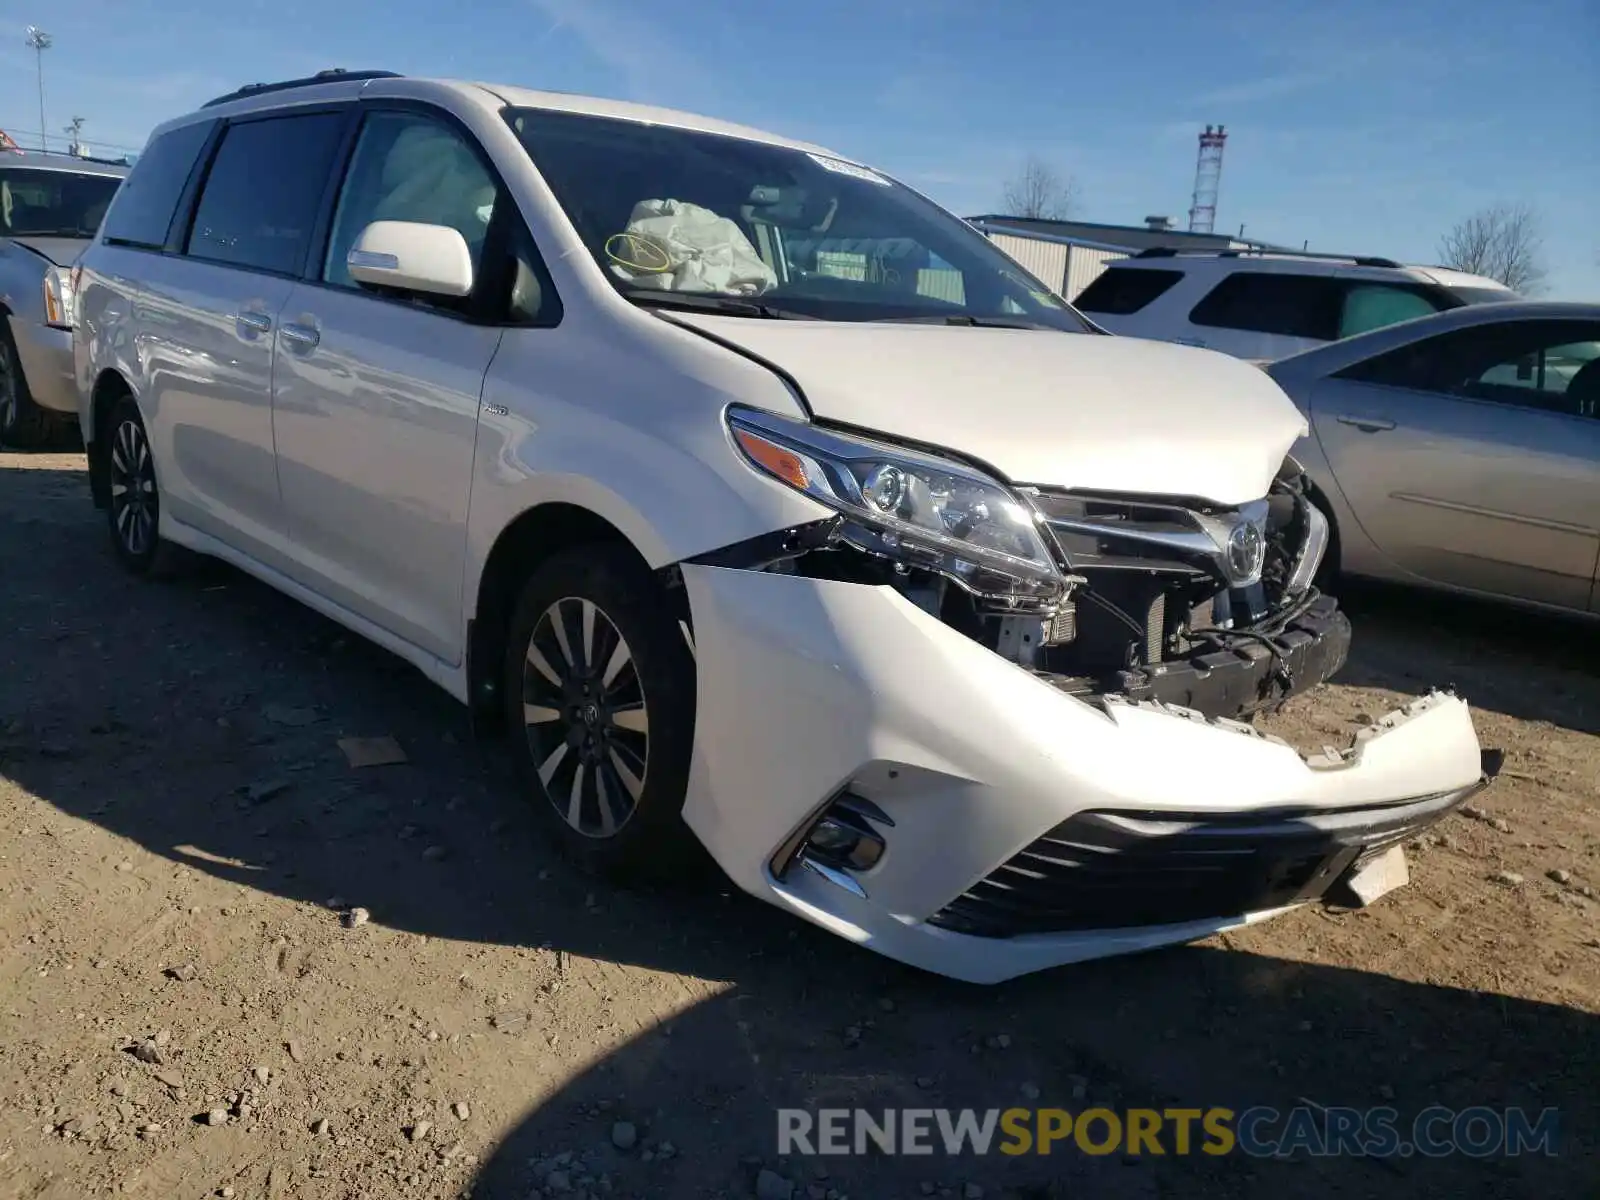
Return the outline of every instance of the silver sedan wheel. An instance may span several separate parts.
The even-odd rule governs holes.
[[[125,552],[136,559],[148,554],[154,545],[158,526],[158,504],[153,462],[145,432],[137,421],[125,418],[116,428],[111,439],[110,456],[110,486],[113,526]]]
[[[549,800],[570,828],[591,838],[613,838],[634,814],[646,782],[649,762],[649,714],[632,651],[613,621],[592,600],[566,596],[548,607],[533,628],[523,668],[523,714],[532,759]]]

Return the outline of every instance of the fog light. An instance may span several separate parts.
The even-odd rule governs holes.
[[[836,808],[823,816],[808,834],[803,852],[833,866],[855,870],[868,870],[880,860],[885,847],[882,838],[855,815]]]
[[[859,896],[865,896],[866,892],[853,873],[868,871],[880,861],[885,851],[885,839],[879,828],[892,828],[895,822],[873,802],[844,791],[825,807],[811,825],[796,834],[774,863],[776,877],[783,878],[791,866],[800,866]]]

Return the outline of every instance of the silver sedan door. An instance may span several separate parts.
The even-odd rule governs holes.
[[[1600,324],[1568,320],[1524,320],[1452,330],[1357,364],[1318,384],[1312,398],[1313,427],[1341,489],[1367,536],[1401,569],[1436,583],[1583,611],[1589,609],[1600,549],[1600,426],[1589,394],[1600,382],[1594,371],[1578,379],[1580,367],[1600,354]]]

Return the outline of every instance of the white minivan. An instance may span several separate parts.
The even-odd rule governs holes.
[[[141,574],[165,568],[177,547],[225,559],[400,655],[467,705],[483,732],[506,735],[527,797],[566,852],[608,872],[665,874],[687,869],[702,847],[745,890],[876,951],[952,976],[990,982],[1053,964],[1195,938],[1305,901],[1374,896],[1399,881],[1400,841],[1454,809],[1492,773],[1462,699],[1434,692],[1309,758],[1238,719],[1321,682],[1344,662],[1349,622],[1312,583],[1328,537],[1289,449],[1306,425],[1268,375],[1220,354],[1100,334],[963,222],[876,170],[822,148],[687,113],[498,86],[341,72],[239,90],[157,130],[79,267],[76,360],[93,493],[123,564]]]

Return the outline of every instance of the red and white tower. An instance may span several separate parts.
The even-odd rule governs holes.
[[[1225,127],[1219,124],[1214,128],[1208,124],[1200,135],[1193,199],[1189,215],[1189,232],[1212,234],[1214,228],[1226,137]]]

